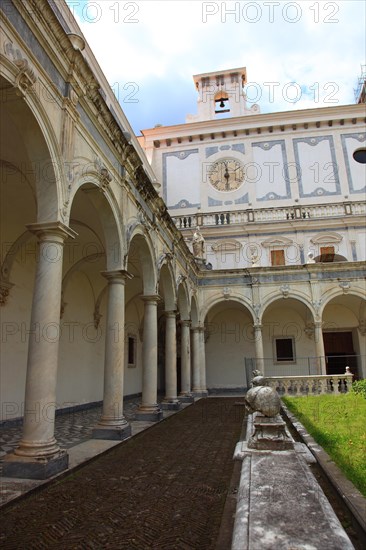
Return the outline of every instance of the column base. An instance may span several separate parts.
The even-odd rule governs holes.
[[[166,410],[179,410],[180,408],[180,402],[178,401],[163,401],[160,406],[161,406],[161,409]]]
[[[135,414],[135,420],[139,421],[156,422],[157,422],[163,419],[163,411],[157,407],[154,411],[152,408],[145,409],[147,410],[142,409],[138,410]]]
[[[208,391],[206,390],[196,390],[198,391],[193,391],[192,393],[194,397],[207,397],[208,395]]]
[[[186,394],[178,396],[179,401],[182,403],[193,403],[194,401],[194,395],[192,394]]]
[[[121,441],[131,436],[131,427],[128,423],[122,427],[118,427],[98,425],[93,429],[92,436],[93,439],[116,440]]]
[[[69,458],[66,451],[62,450],[55,455],[49,458],[22,457],[22,456],[13,454],[13,453],[6,456],[3,463],[3,477],[10,477],[28,479],[47,479],[54,476],[68,468]]]

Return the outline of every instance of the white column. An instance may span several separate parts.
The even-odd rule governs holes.
[[[157,305],[160,298],[155,295],[150,296],[143,296],[144,306],[144,319],[143,338],[142,361],[142,402],[136,415],[136,420],[141,420],[156,421],[162,419],[162,412],[158,406],[157,401],[157,350],[158,346],[157,331]]]
[[[254,338],[255,350],[256,366],[256,370],[259,370],[264,377],[265,375],[264,355],[263,346],[262,325],[254,325]],[[247,382],[250,383],[250,381]]]
[[[199,343],[200,353],[200,377],[201,395],[204,395],[203,396],[208,394],[206,384],[206,363],[205,350],[204,331],[204,327],[200,327],[199,330]]]
[[[166,320],[165,331],[165,397],[162,406],[165,409],[179,409],[179,402],[177,398],[177,360],[176,337],[176,311],[166,311],[165,315]]]
[[[320,363],[320,373],[325,375],[326,373],[327,375],[326,368],[325,353],[323,336],[322,329],[322,322],[317,320],[314,324],[315,330],[315,336],[314,334],[315,340],[316,354]]]
[[[201,360],[200,353],[200,333],[198,327],[194,327],[192,330],[192,356],[193,384],[192,391],[194,395],[201,395],[201,381],[200,364]]]
[[[190,320],[181,320],[180,324],[181,326],[181,388],[180,397],[185,398],[183,397],[191,398],[191,366],[190,333]]]
[[[28,229],[38,237],[38,251],[30,327],[26,381],[23,435],[18,448],[11,455],[7,455],[4,465],[4,476],[44,479],[68,467],[68,458],[66,451],[60,450],[54,436],[54,427],[56,403],[56,388],[60,331],[60,318],[63,248],[65,240],[77,234],[59,221],[28,225]]]
[[[131,435],[131,427],[125,418],[123,413],[124,377],[125,333],[124,329],[125,319],[125,282],[128,275],[123,270],[102,273],[108,282],[108,299],[105,344],[104,383],[103,408],[101,419],[93,431],[93,438],[102,439],[113,439],[122,440]]]

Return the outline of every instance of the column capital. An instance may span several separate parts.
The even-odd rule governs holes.
[[[168,318],[176,318],[177,314],[177,311],[175,310],[165,310],[167,311],[163,311],[164,316]]]
[[[126,280],[131,279],[134,277],[125,270],[114,270],[112,271],[105,271],[101,272],[101,275],[107,279],[109,284],[117,283],[125,285]]]
[[[189,327],[191,326],[191,320],[180,320],[179,322],[180,326]]]
[[[69,227],[61,222],[57,221],[55,222],[49,222],[29,224],[25,226],[31,233],[35,234],[40,241],[57,242],[61,243],[65,241],[68,237],[75,238],[78,234]]]
[[[253,326],[254,330],[262,330],[263,326],[262,324],[254,323]]]
[[[162,300],[162,298],[158,295],[143,295],[139,297],[142,299],[141,300],[145,302],[146,303],[156,303],[156,304]]]

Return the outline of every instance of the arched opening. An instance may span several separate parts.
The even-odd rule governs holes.
[[[107,280],[101,274],[107,270],[106,250],[110,244],[106,238],[101,212],[110,210],[108,203],[95,185],[88,183],[80,187],[73,198],[70,215],[70,227],[78,234],[74,240],[65,244],[62,292],[60,356],[57,383],[57,402],[59,408],[103,401],[104,359],[107,307]]]
[[[128,252],[127,263],[126,268],[129,276],[127,280],[125,289],[126,295],[125,322],[126,347],[125,394],[130,395],[141,394],[142,390],[142,384],[143,368],[142,361],[144,336],[144,302],[142,297],[156,294],[155,260],[145,235],[137,228],[135,233],[130,242]]]
[[[315,344],[314,319],[311,311],[307,305],[298,299],[281,297],[275,300],[266,307],[262,317],[262,329],[264,360],[264,371],[267,376],[293,376],[321,374],[320,363],[317,353]]]
[[[360,297],[347,293],[331,298],[324,308],[322,317],[323,321],[323,335],[327,374],[344,374],[346,366],[350,367],[351,371],[354,375],[355,379],[366,377],[366,354],[365,335],[366,313],[366,301]]]
[[[42,338],[42,327],[36,327],[36,333],[30,326],[32,303],[37,255],[36,237],[27,229],[28,224],[58,220],[58,198],[54,165],[47,142],[39,123],[24,99],[16,94],[16,89],[4,78],[0,76],[0,130],[0,194],[1,278],[0,282],[1,314],[3,333],[1,351],[0,396],[2,403],[10,403],[2,412],[2,420],[9,420],[23,415],[28,347],[31,338]]]
[[[214,97],[215,107],[215,118],[223,118],[227,117],[230,112],[230,103],[228,93],[222,90],[218,92],[217,92]]]
[[[241,391],[248,386],[245,366],[246,360],[255,356],[255,349],[253,331],[253,318],[249,310],[242,304],[233,300],[225,300],[213,305],[208,312],[205,319],[206,370],[207,382],[207,389],[212,392],[223,390]]]

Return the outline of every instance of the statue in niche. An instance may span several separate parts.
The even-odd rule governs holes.
[[[192,241],[193,253],[196,258],[200,258],[202,259],[204,258],[205,250],[205,243],[204,238],[201,233],[200,230],[199,226],[197,226],[195,232],[194,232]]]

